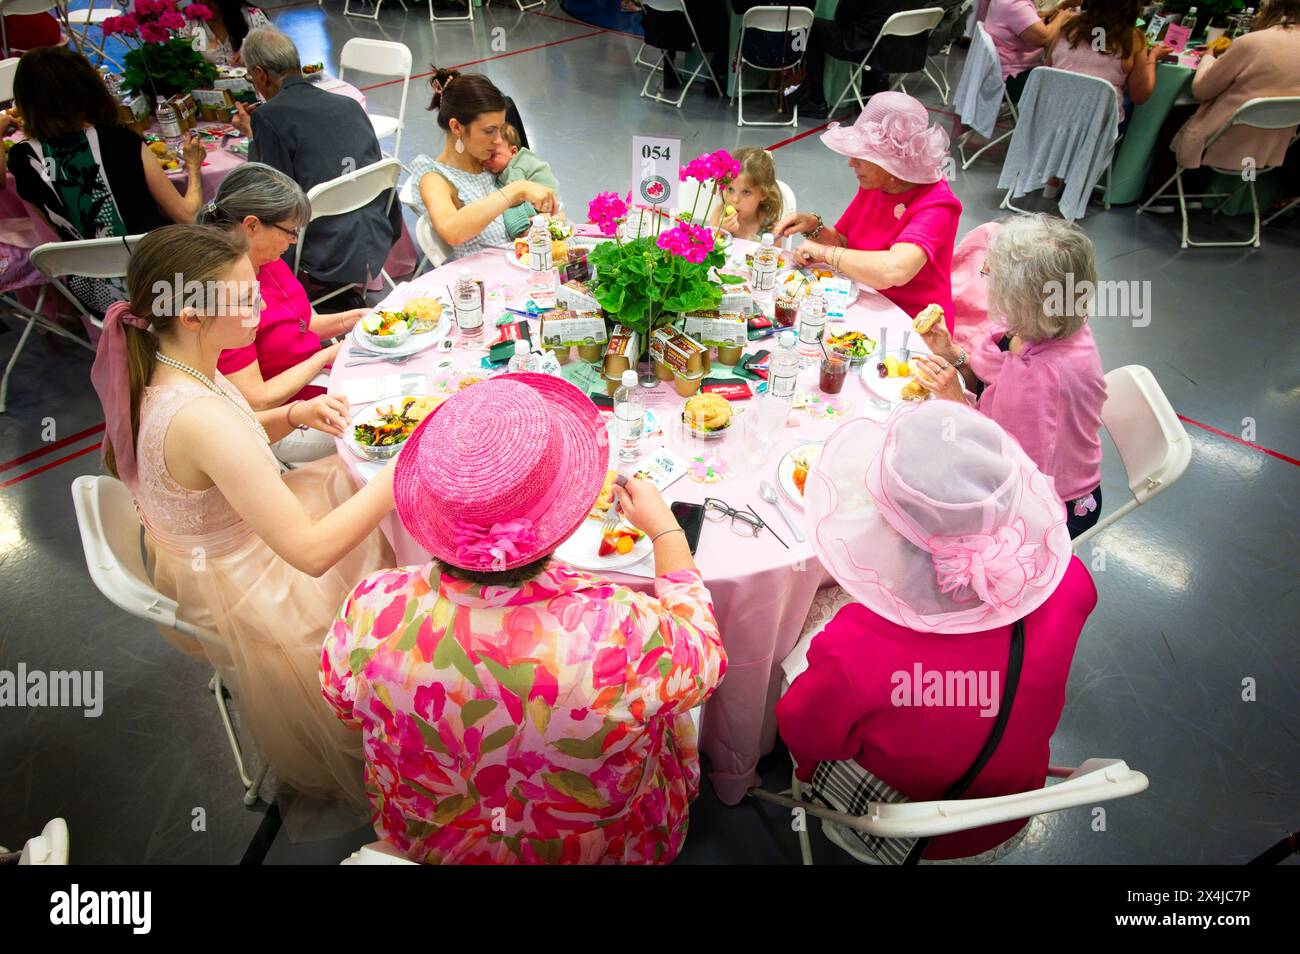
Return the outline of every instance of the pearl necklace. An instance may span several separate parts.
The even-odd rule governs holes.
[[[234,399],[203,373],[186,364],[157,351],[154,358],[163,364],[190,375],[195,378],[211,391],[226,399],[245,416],[268,444],[270,443],[269,435],[265,428],[250,411]]]

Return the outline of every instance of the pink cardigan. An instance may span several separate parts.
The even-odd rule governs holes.
[[[1053,478],[1057,492],[1066,503],[1087,495],[1100,484],[1102,408],[1107,394],[1099,354],[1087,323],[1069,338],[1026,344],[1018,354],[1001,351],[996,343],[1002,332],[993,332],[982,339],[970,357],[972,371],[986,384],[977,408],[1009,432],[1044,473]]]
[[[808,669],[797,677],[776,707],[778,727],[798,766],[798,776],[807,782],[819,761],[853,759],[913,800],[935,800],[968,769],[990,734],[996,715],[982,716],[978,706],[896,704],[903,673],[985,671],[990,688],[995,674],[998,700],[1005,685],[1011,627],[963,635],[924,634],[903,628],[856,603],[845,606],[810,644]],[[963,797],[980,798],[1032,790],[1045,785],[1052,737],[1062,713],[1069,669],[1078,637],[1097,600],[1096,588],[1084,564],[1074,556],[1061,583],[1045,603],[1025,618],[1025,652],[1020,681],[1006,730],[995,753]],[[988,850],[1015,835],[1026,821],[1014,821],[933,838],[924,856],[928,859],[966,857]]]

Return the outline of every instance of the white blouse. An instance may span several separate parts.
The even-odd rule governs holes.
[[[225,40],[218,40],[207,22],[194,21],[192,31],[194,46],[208,62],[223,65],[229,65],[235,53],[228,35]],[[272,26],[269,20],[259,9],[248,7],[241,10],[249,30]]]

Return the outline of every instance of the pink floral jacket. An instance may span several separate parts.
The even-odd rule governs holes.
[[[666,863],[676,856],[685,839],[689,804],[700,787],[695,732],[687,711],[703,702],[720,682],[727,663],[708,592],[697,572],[682,572],[655,579],[655,598],[557,565],[519,587],[483,587],[446,577],[433,564],[374,573],[353,589],[325,641],[321,671],[324,696],[342,719],[364,731],[368,790],[377,832],[412,859],[437,863]]]

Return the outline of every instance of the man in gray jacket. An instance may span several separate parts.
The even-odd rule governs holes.
[[[290,38],[272,27],[250,30],[241,47],[242,60],[252,83],[265,102],[251,113],[241,105],[233,121],[252,137],[248,159],[268,164],[293,178],[305,192],[316,185],[381,160],[381,149],[365,110],[352,98],[320,89],[302,76],[299,52]],[[330,288],[364,282],[378,275],[394,242],[400,237],[402,223],[400,203],[383,194],[354,213],[323,218],[313,223],[303,237],[302,270],[315,285]],[[343,295],[330,301],[349,307]]]

